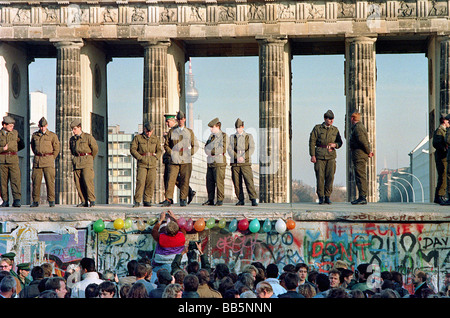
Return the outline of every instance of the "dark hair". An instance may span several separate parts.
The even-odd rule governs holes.
[[[144,264],[137,264],[135,268],[135,276],[139,278],[144,277],[147,275],[148,271],[148,269],[146,265]]]
[[[194,262],[190,262],[186,267],[186,271],[189,273],[187,274],[193,274],[197,273],[200,267],[200,264],[196,261],[192,261]]]
[[[304,263],[298,263],[295,265],[295,269],[297,272],[302,268],[306,268],[308,272],[308,266]]]
[[[277,265],[273,263],[270,263],[266,268],[266,276],[269,278],[277,278],[279,273],[279,270]]]
[[[317,288],[318,288],[320,292],[328,290],[330,287],[330,282],[329,278],[326,274],[320,273],[317,276],[316,280]]]
[[[237,298],[234,296],[239,295],[238,291],[234,289],[228,289],[228,291],[227,289],[223,295],[223,298],[229,299],[232,298]]]
[[[144,284],[139,282],[133,284],[127,294],[127,298],[148,298],[148,293],[146,288]]]
[[[136,268],[138,264],[137,260],[132,260],[128,262],[127,265],[128,274],[131,276],[135,276],[136,272],[135,274]]]
[[[187,292],[193,291],[197,291],[199,285],[199,281],[196,275],[192,274],[188,274],[184,279],[183,283],[184,287],[184,290]]]
[[[327,296],[327,298],[351,298],[349,294],[344,290],[346,289],[340,288],[332,288],[329,292]]]
[[[205,269],[200,269],[196,274],[197,278],[198,278],[200,286],[201,285],[208,284],[210,280],[210,276],[208,271]]]
[[[61,288],[61,281],[65,282],[65,280],[61,277],[51,277],[47,279],[45,283],[45,290],[56,290]]]
[[[286,272],[296,272],[296,269],[294,265],[292,264],[288,264],[284,266],[283,269]]]
[[[215,277],[219,279],[221,279],[229,275],[230,273],[229,267],[225,264],[224,263],[220,263],[216,265],[214,272]]]
[[[95,263],[94,259],[90,258],[82,258],[80,262],[80,266],[88,272],[94,272],[95,270]]]
[[[340,282],[343,283],[345,278],[349,277],[355,273],[352,270],[348,269],[343,269],[341,272],[340,278]]]
[[[95,283],[92,283],[88,285],[85,290],[85,298],[97,298],[99,295],[99,285]]]
[[[113,282],[109,281],[105,281],[101,283],[100,282],[99,288],[99,292],[104,291],[111,293],[117,294],[116,293],[116,286]]]
[[[34,266],[32,269],[30,274],[34,281],[35,280],[36,280],[44,278],[44,271],[42,267],[40,266]]]
[[[287,290],[291,290],[295,289],[298,285],[299,281],[299,277],[296,273],[292,273],[288,272],[284,278],[285,285]]]

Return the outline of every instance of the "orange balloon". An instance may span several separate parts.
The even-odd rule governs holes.
[[[198,232],[199,232],[203,231],[206,225],[206,224],[203,218],[201,218],[196,221],[195,221],[194,225],[194,229]]]
[[[290,230],[294,229],[296,225],[295,221],[294,221],[290,219],[286,221],[286,227],[289,231]]]

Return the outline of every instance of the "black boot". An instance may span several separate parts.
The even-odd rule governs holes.
[[[318,204],[324,204],[324,197],[319,197],[319,200]]]
[[[32,202],[32,204],[30,204],[30,206],[31,208],[36,207],[40,206],[39,205],[39,203],[37,202]]]
[[[3,202],[0,206],[1,207],[9,207],[9,201],[3,201]]]
[[[223,201],[219,201],[221,200],[217,201],[215,205],[218,206],[222,206],[223,205]]]
[[[193,199],[196,194],[196,190],[195,192],[192,188],[189,188],[188,197],[187,205],[188,204],[190,204],[191,203]]]
[[[361,196],[356,200],[352,201],[351,204],[363,204],[361,205],[367,204],[367,201],[365,196]]]
[[[173,200],[171,199],[167,199],[163,201],[162,204],[163,207],[167,207],[173,204]]]
[[[213,206],[214,205],[214,201],[212,200],[208,200],[203,203],[201,204],[204,205],[208,205]]]
[[[49,207],[55,207],[55,201],[49,201]]]
[[[19,199],[15,199],[13,202],[13,205],[11,206],[16,207],[21,207],[21,204]]]
[[[324,203],[329,204],[331,204],[330,197],[329,196],[325,196]]]
[[[180,206],[184,207],[188,204],[186,204],[186,200],[184,199],[180,199]]]
[[[140,203],[139,202],[135,202],[133,206],[133,208],[139,207],[140,205]]]
[[[442,205],[444,205],[444,203],[446,200],[447,199],[443,196],[435,195],[434,203]]]
[[[151,207],[152,206],[151,202],[147,201],[144,201],[143,203],[144,207]]]
[[[240,200],[234,205],[239,206],[245,205],[244,201],[242,200],[243,201]]]
[[[258,204],[256,200],[257,199],[251,199],[252,206],[258,206]]]

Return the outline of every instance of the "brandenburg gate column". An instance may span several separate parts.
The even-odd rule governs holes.
[[[290,66],[291,58],[290,47],[287,38],[266,37],[268,38],[258,38],[259,46],[259,124],[260,128],[259,135],[259,146],[260,198],[260,202],[267,203],[289,203],[291,199],[291,174],[290,161],[291,151],[290,128],[290,110],[291,71]]]
[[[165,131],[165,123],[164,114],[169,111],[168,104],[168,49],[171,43],[169,40],[146,41],[141,44],[144,46],[144,67],[143,122],[152,122],[155,128],[154,134],[160,138],[162,145],[163,141],[163,135]],[[164,168],[162,160],[158,160],[157,175],[155,186],[154,203],[164,200],[164,182],[163,178]]]
[[[59,204],[74,204],[79,203],[77,193],[73,179],[72,162],[72,157],[69,146],[69,140],[72,135],[70,124],[74,119],[82,119],[81,106],[81,73],[80,52],[83,45],[83,41],[58,41],[54,43],[57,49],[57,64],[56,87],[56,133],[60,141],[60,154],[56,161],[56,202]]]
[[[376,164],[376,112],[376,52],[375,45],[376,39],[367,37],[346,38],[345,61],[345,84],[346,106],[346,128],[347,154],[347,200],[352,201],[358,197],[349,144],[349,135],[351,127],[350,117],[353,112],[357,111],[361,113],[361,121],[368,131],[369,141],[375,156],[369,159],[367,168],[368,186],[368,193],[367,200],[370,202],[378,202]]]

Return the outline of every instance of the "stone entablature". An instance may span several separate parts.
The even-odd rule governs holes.
[[[252,1],[240,0],[232,1],[208,0],[198,1],[178,0],[172,1],[160,0],[134,1],[26,1],[0,1],[0,25],[4,27],[9,26],[26,26],[57,25],[71,27],[79,27],[85,25],[107,24],[122,25],[199,24],[223,24],[272,23],[287,22],[304,23],[310,21],[319,21],[334,22],[342,20],[364,21],[369,20],[432,19],[449,17],[449,1],[428,1],[424,0],[410,1],[279,1]]]

